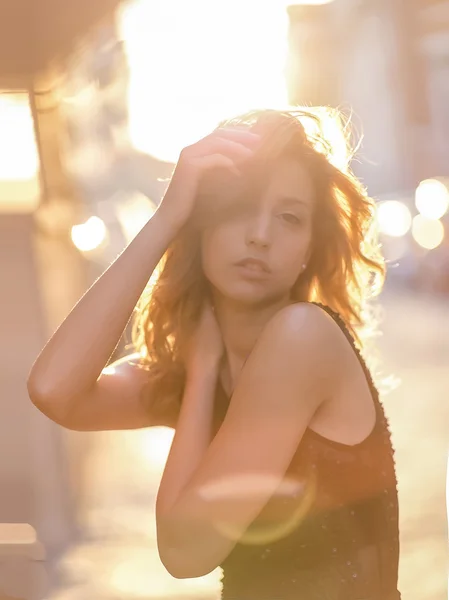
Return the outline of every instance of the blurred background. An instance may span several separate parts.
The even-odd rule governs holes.
[[[220,569],[200,579],[174,580],[159,563],[155,541],[154,504],[157,488],[173,432],[163,427],[131,432],[79,433],[63,430],[44,417],[28,400],[25,380],[38,352],[85,291],[141,229],[158,204],[181,148],[207,134],[221,119],[248,109],[296,104],[333,106],[352,116],[355,141],[364,136],[352,168],[378,203],[378,221],[388,265],[387,285],[380,298],[381,334],[377,341],[384,371],[397,381],[383,397],[395,444],[401,513],[400,587],[404,600],[442,600],[447,597],[448,544],[445,493],[448,463],[449,413],[449,0],[336,0],[325,2],[296,2],[285,0],[105,0],[69,2],[61,0],[2,0],[0,12],[0,597],[55,600],[218,599]],[[130,353],[127,330],[114,358]]]

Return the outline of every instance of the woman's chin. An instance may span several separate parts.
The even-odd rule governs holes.
[[[232,303],[240,304],[248,306],[253,306],[255,307],[278,302],[279,295],[270,290],[258,288],[247,284],[243,285],[239,284],[233,286],[221,291],[221,292],[225,299]]]

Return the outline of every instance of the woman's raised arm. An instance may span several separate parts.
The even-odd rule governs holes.
[[[240,162],[252,156],[254,147],[260,137],[244,129],[234,130],[222,128],[183,150],[168,189],[159,208],[131,243],[81,298],[48,342],[33,365],[27,381],[29,395],[34,404],[48,417],[64,426],[80,429],[124,428],[125,423],[134,427],[149,425],[141,407],[140,394],[147,374],[130,364],[126,371],[126,376],[120,377],[118,373],[105,376],[102,372],[117,345],[138,301],[156,266],[172,240],[187,221],[194,205],[201,177],[206,170],[219,167],[235,170]]]

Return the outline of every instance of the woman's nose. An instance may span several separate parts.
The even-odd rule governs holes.
[[[252,214],[247,223],[246,238],[247,243],[250,244],[265,247],[269,246],[271,242],[271,220],[270,215],[265,212],[260,211],[258,214]]]

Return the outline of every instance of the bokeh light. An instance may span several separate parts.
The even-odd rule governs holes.
[[[71,237],[74,244],[79,251],[87,252],[96,249],[105,241],[107,234],[107,230],[103,221],[98,216],[92,216],[84,223],[72,226]]]
[[[429,250],[434,249],[440,245],[444,238],[444,227],[440,220],[429,219],[421,215],[416,215],[413,220],[412,229],[412,235],[416,242],[422,247]]]
[[[428,179],[423,181],[422,181],[416,190],[415,197],[416,206],[421,215],[429,219],[439,219],[448,211],[449,205],[449,190],[443,182],[435,179]]]
[[[382,242],[382,251],[386,261],[389,263],[394,263],[400,260],[406,256],[410,250],[410,245],[409,238],[405,236],[397,237],[390,236],[386,236]]]
[[[412,217],[409,209],[404,203],[394,200],[386,201],[378,204],[377,216],[379,231],[384,234],[394,237],[400,237],[405,235],[410,229],[412,222]]]

